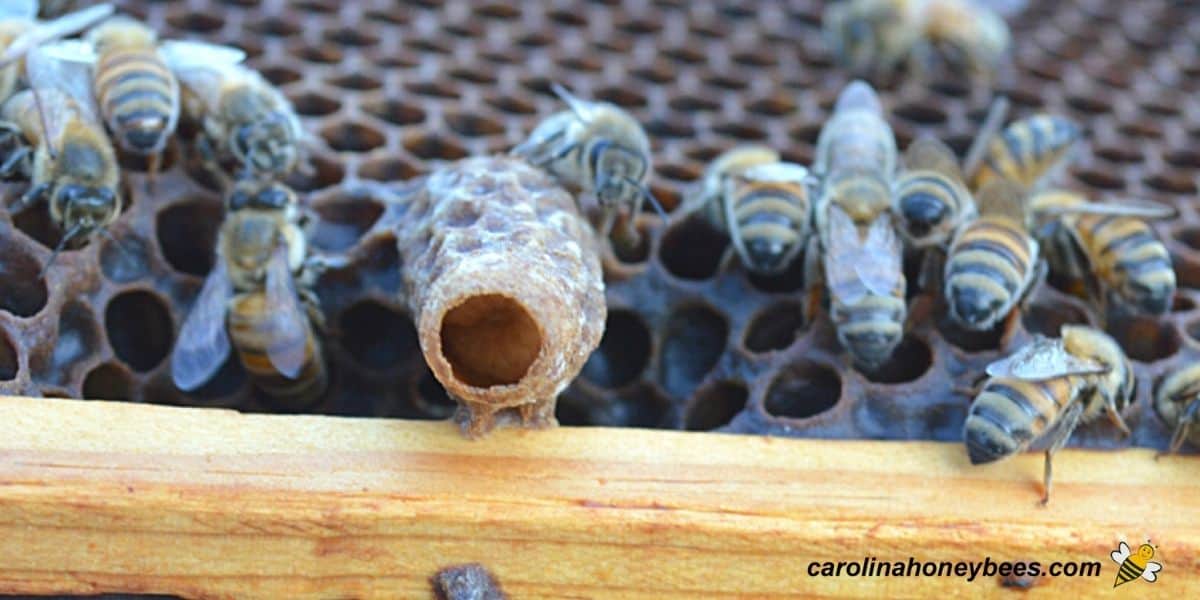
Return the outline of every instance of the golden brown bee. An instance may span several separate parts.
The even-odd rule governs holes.
[[[1168,449],[1169,454],[1178,452],[1183,443],[1191,435],[1193,426],[1200,420],[1200,363],[1193,363],[1184,366],[1171,373],[1159,384],[1154,393],[1154,407],[1162,419],[1174,429]]]
[[[980,136],[986,143],[982,162],[973,174],[972,181],[974,189],[980,189],[990,181],[1002,179],[1017,183],[1030,190],[1036,190],[1064,167],[1072,149],[1082,136],[1082,132],[1078,125],[1066,118],[1047,114],[1038,114],[1009,124],[997,137]]]
[[[905,152],[905,171],[897,177],[893,189],[895,209],[899,222],[899,229],[911,247],[921,249],[944,245],[962,224],[973,219],[976,214],[974,199],[964,183],[962,171],[952,150],[934,137],[922,137],[914,141]]]
[[[1024,450],[1036,440],[1046,442],[1043,503],[1048,502],[1051,488],[1051,462],[1053,453],[1063,447],[1078,424],[1089,421],[1104,413],[1128,435],[1129,431],[1119,413],[1131,402],[1135,387],[1132,367],[1118,344],[1103,332],[1085,326],[1063,325],[1060,339],[1039,338],[1011,355],[988,366],[986,372],[989,377],[971,405],[964,429],[964,437],[971,464],[989,463]]]
[[[13,212],[19,212],[42,200],[48,200],[50,218],[66,232],[50,263],[70,241],[102,230],[118,217],[123,203],[119,188],[120,173],[115,153],[98,115],[91,93],[87,69],[75,63],[58,60],[39,48],[34,48],[26,58],[26,70],[32,89],[18,93],[5,104],[0,115],[19,129],[28,145],[18,150],[26,163],[32,153],[31,186],[14,207]]]
[[[725,152],[716,159],[707,171],[701,196],[702,207],[709,221],[728,231],[735,251],[750,272],[766,275],[779,273],[789,266],[807,242],[811,232],[810,223],[811,203],[808,190],[809,176],[807,169],[799,164],[782,162],[778,153],[764,146],[741,146]]]
[[[1023,8],[1024,0],[989,1],[985,0],[848,0],[828,5],[823,18],[823,29],[828,44],[839,60],[856,74],[878,79],[890,75],[905,61],[911,72],[919,75],[929,71],[938,60],[954,71],[976,78],[991,80],[1004,61],[1011,43],[1011,33],[1001,14],[1012,14]]]
[[[320,345],[312,324],[321,322],[315,299],[309,288],[311,271],[306,270],[307,247],[293,191],[278,183],[244,179],[238,182],[227,200],[228,213],[218,235],[215,263],[181,329],[172,358],[172,378],[179,389],[192,392],[213,377],[235,347],[243,365],[259,388],[269,396],[297,407],[308,406],[324,393],[328,379]],[[297,288],[297,277],[303,284]]]
[[[1144,218],[1169,218],[1175,215],[1174,209],[1163,206],[1091,203],[1077,192],[1054,190],[1034,194],[1029,209],[1035,221],[1042,221],[1035,230],[1051,267],[1056,273],[1084,282],[1091,296],[1102,304],[1102,314],[1107,314],[1110,304],[1127,312],[1161,315],[1170,309],[1176,287],[1176,279],[1169,252]]]
[[[157,171],[161,153],[175,130],[180,111],[179,84],[163,55],[186,55],[213,48],[213,52],[241,52],[194,42],[167,41],[162,44],[166,51],[160,52],[157,34],[146,25],[134,19],[122,16],[112,18],[89,31],[83,40],[62,41],[46,47],[55,57],[87,64],[93,71],[94,90],[102,115],[119,146],[123,149],[150,158],[149,170],[152,177]]]
[[[814,165],[820,188],[814,218],[823,260],[818,261],[813,247],[806,255],[806,280],[810,282],[810,297],[814,296],[813,287],[823,281],[829,298],[831,317],[837,329],[838,338],[857,364],[868,370],[876,369],[889,359],[902,338],[907,312],[905,297],[906,282],[902,267],[902,248],[892,221],[892,183],[897,164],[897,149],[893,133],[883,116],[881,103],[873,88],[864,82],[856,81],[848,85],[839,96],[831,116],[819,135]]]
[[[551,87],[569,108],[554,114],[539,123],[527,139],[512,149],[512,153],[546,170],[563,182],[595,197],[604,211],[604,222],[599,231],[605,236],[610,233],[618,212],[624,207],[629,207],[629,234],[636,239],[633,221],[644,201],[649,200],[665,221],[666,215],[646,186],[651,170],[651,152],[650,141],[641,125],[627,112],[612,103],[585,101],[575,96],[557,83]]]
[[[967,329],[986,330],[1008,315],[1030,290],[1034,282],[1044,271],[1044,263],[1039,260],[1039,243],[1025,230],[1025,191],[1015,184],[996,180],[979,191],[979,217],[959,229],[949,247],[943,278],[943,291],[953,319]]]
[[[220,172],[220,165],[231,162],[239,168],[238,178],[283,178],[297,168],[305,168],[307,138],[298,115],[288,99],[257,72],[240,64],[245,54],[238,49],[204,44],[173,44],[161,46],[161,52],[182,85],[182,110],[185,117],[199,124],[201,129],[197,148],[207,166],[215,172]]]
[[[22,60],[28,51],[53,40],[75,33],[108,16],[114,11],[110,4],[97,5],[47,22],[37,22],[38,4],[37,0],[6,0],[0,3],[0,105],[9,99],[18,89],[24,66]],[[22,131],[14,122],[0,119],[0,178],[29,177],[30,165]]]

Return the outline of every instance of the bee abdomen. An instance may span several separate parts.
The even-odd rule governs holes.
[[[738,230],[749,253],[756,264],[768,269],[781,268],[786,265],[778,264],[801,244],[808,227],[807,204],[803,198],[795,196],[789,190],[769,187],[754,190],[735,199],[734,216]]]
[[[900,214],[909,233],[918,237],[926,235],[960,210],[965,200],[963,196],[965,190],[940,173],[929,171],[908,174],[897,182],[895,193]]]
[[[244,367],[256,386],[272,398],[297,408],[309,406],[319,399],[329,384],[321,347],[313,334],[310,323],[303,323],[306,332],[304,365],[295,378],[286,377],[272,364],[267,349],[275,342],[274,333],[264,317],[266,308],[261,296],[254,298],[250,295],[234,301],[233,306],[228,315],[229,334]]]
[[[1062,117],[1042,114],[1013,123],[996,139],[990,144],[988,153],[976,179],[976,188],[981,187],[989,180],[1000,177],[1030,187],[1057,165],[1081,136],[1081,130],[1074,122]]]
[[[972,465],[992,462],[1024,449],[1045,430],[1047,426],[1061,411],[1060,396],[1064,403],[1075,390],[1069,377],[1037,382],[1003,378],[990,380],[972,403],[964,427],[964,437]]]
[[[1029,276],[1032,265],[1028,244],[1023,235],[1011,228],[984,220],[973,223],[952,246],[946,268],[946,297],[955,316],[967,326],[985,328],[1015,302]]]
[[[898,295],[888,296],[868,295],[855,305],[849,306],[842,304],[837,297],[833,298],[831,315],[840,343],[860,362],[874,367],[887,361],[903,336],[903,325],[906,315],[906,307],[902,290]]]
[[[104,55],[97,66],[96,93],[101,108],[110,126],[126,148],[147,153],[157,152],[171,133],[168,129],[177,103],[177,88],[174,77],[154,51],[118,49]]]
[[[1080,220],[1079,227],[1093,264],[1097,265],[1101,275],[1136,309],[1152,314],[1162,314],[1168,310],[1175,291],[1176,282],[1169,252],[1146,223],[1137,219],[1118,217],[1085,217]]]

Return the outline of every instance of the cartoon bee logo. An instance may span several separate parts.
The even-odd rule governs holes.
[[[1114,581],[1114,588],[1132,581],[1140,577],[1151,583],[1157,581],[1157,572],[1162,569],[1162,563],[1151,561],[1155,554],[1155,547],[1147,543],[1140,546],[1135,553],[1131,553],[1129,546],[1122,540],[1117,550],[1111,552],[1111,559],[1119,565],[1118,572]]]

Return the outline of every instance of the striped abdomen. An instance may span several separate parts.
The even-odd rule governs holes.
[[[988,463],[1024,450],[1058,420],[1065,406],[1083,390],[1087,383],[1085,378],[1077,375],[1067,375],[1039,381],[1030,381],[1006,377],[989,379],[970,407],[964,429],[964,438],[972,464]]]
[[[1120,566],[1114,582],[1114,588],[1120,585],[1133,581],[1142,575],[1146,568],[1146,564],[1138,564],[1137,560],[1138,554],[1133,554],[1125,559]]]
[[[1164,314],[1170,309],[1176,286],[1176,279],[1169,253],[1150,226],[1144,221],[1129,217],[1090,215],[1079,215],[1074,227],[1095,274],[1102,282],[1116,293],[1122,302],[1137,311],[1152,314]]]
[[[178,84],[173,74],[152,47],[140,48],[117,47],[101,54],[96,65],[95,93],[106,122],[120,145],[125,149],[142,154],[153,154],[161,151],[173,131],[177,116],[179,103]]]
[[[742,257],[748,268],[763,273],[775,273],[785,269],[806,242],[809,231],[809,210],[807,193],[803,185],[777,182],[767,183],[758,182],[743,184],[727,201],[732,202],[736,231],[730,233],[740,238],[740,251],[745,251]]]
[[[294,325],[306,328],[305,351],[305,363],[295,379],[284,376],[271,362],[266,350],[276,340],[263,317],[271,308],[266,305],[265,293],[255,292],[239,295],[232,300],[227,319],[231,342],[237,350],[243,366],[251,377],[255,385],[272,398],[295,408],[307,407],[316,402],[326,390],[328,378],[321,348],[307,319]]]
[[[882,296],[869,293],[854,305],[846,305],[835,295],[831,297],[831,319],[836,329],[839,341],[851,354],[857,362],[871,368],[877,367],[890,359],[892,353],[903,337],[903,326],[907,313],[903,285],[899,285],[892,295]],[[856,277],[854,274],[827,273],[826,277]]]
[[[984,216],[967,225],[954,240],[949,250],[944,279],[945,295],[953,316],[961,325],[978,330],[988,329],[999,319],[1005,316],[1020,299],[1032,281],[1037,257],[1037,246],[1019,223],[1003,217]]]
[[[1081,135],[1081,129],[1070,120],[1056,116],[1041,114],[1012,123],[997,137],[990,142],[987,152],[974,181],[975,189],[980,189],[989,181],[996,179],[1006,179],[1032,188],[1048,173],[1060,165]]]
[[[969,193],[961,183],[942,173],[930,170],[909,171],[896,181],[894,195],[899,214],[902,220],[901,229],[911,241],[919,245],[923,243],[940,243],[951,235],[961,215],[974,208]]]

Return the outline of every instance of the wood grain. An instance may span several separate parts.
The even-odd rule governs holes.
[[[0,593],[168,593],[201,598],[304,597],[431,597],[430,577],[446,566],[476,562],[488,568],[512,598],[678,598],[791,595],[899,597],[1004,594],[999,578],[812,578],[806,572],[811,561],[928,560],[1102,561],[1099,578],[1041,578],[1031,591],[1036,595],[1109,593],[1117,568],[1107,557],[1119,539],[1155,542],[1163,566],[1158,583],[1135,581],[1117,592],[1200,598],[1200,458],[1154,458],[1150,451],[1064,451],[1055,462],[1055,494],[1049,507],[1039,507],[1041,458],[1034,454],[986,467],[970,467],[959,444],[844,442],[599,428],[498,432],[485,440],[465,442],[451,424],[302,416],[244,415],[228,411],[64,400],[0,398]]]

